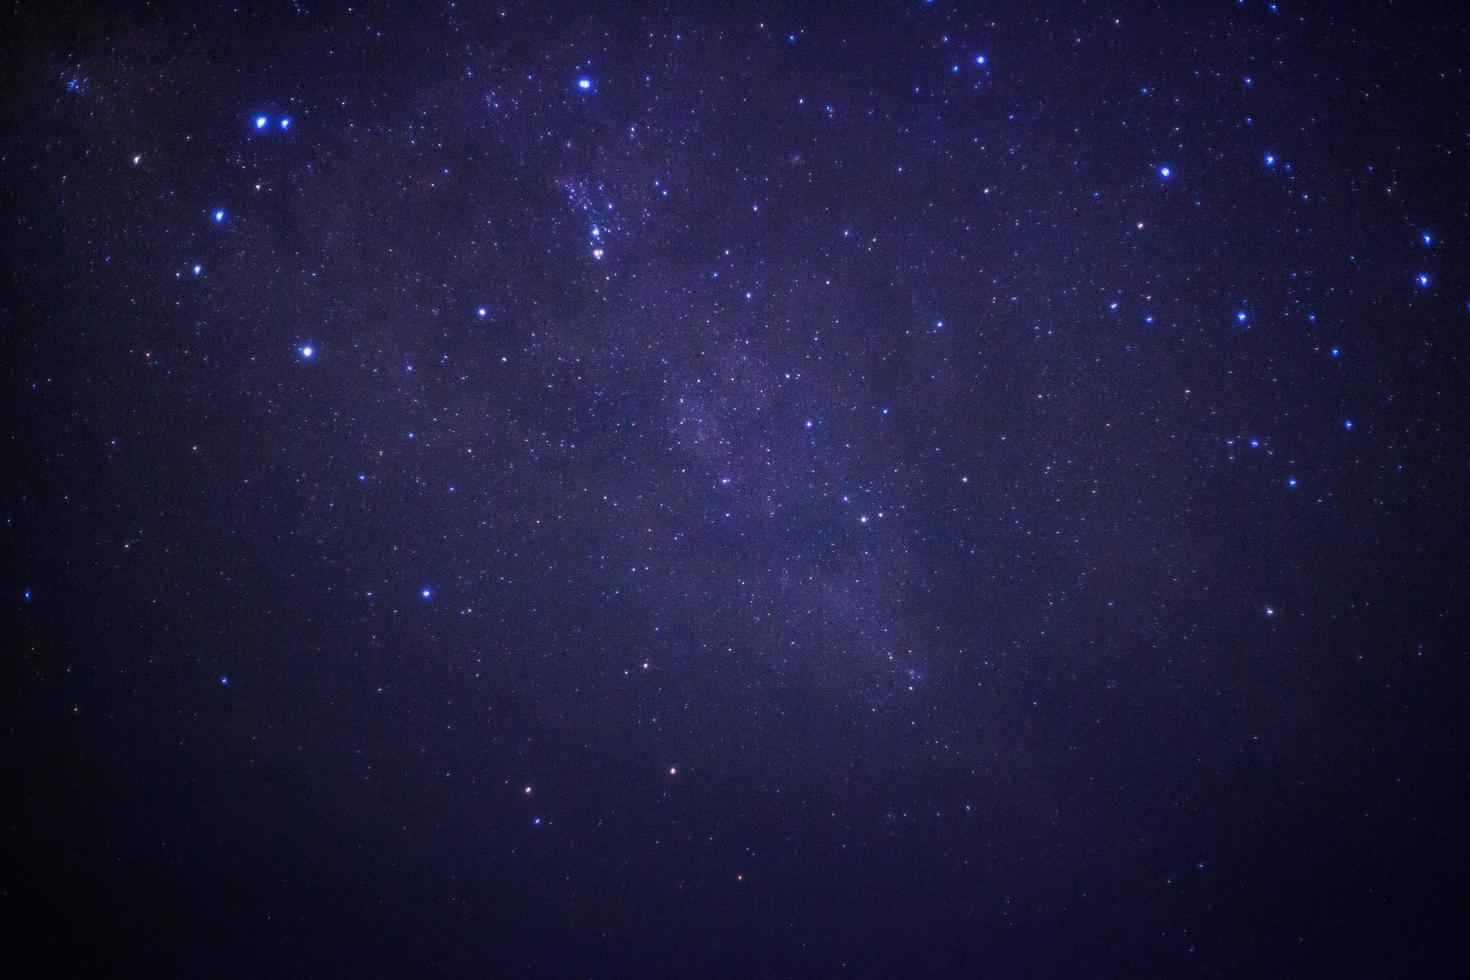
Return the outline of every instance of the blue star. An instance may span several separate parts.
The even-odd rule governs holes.
[[[268,117],[261,115],[255,118],[254,123],[256,129],[261,130],[265,128],[268,123]]]
[[[1287,483],[1289,488],[1295,489],[1299,483],[1295,477],[1289,477]]]
[[[222,210],[215,210],[213,213],[213,219],[215,223],[222,223],[225,218],[225,212]]]
[[[542,818],[538,817],[533,817],[533,825],[539,827],[542,823]]]
[[[1428,246],[1432,244],[1432,234],[1426,231],[1421,234],[1424,245]]]
[[[1422,273],[1417,275],[1416,280],[1420,288],[1427,288],[1430,282],[1428,274]]]
[[[1158,171],[1161,178],[1165,179],[1169,179],[1172,175],[1171,167],[1167,165],[1164,165],[1159,167]]]
[[[28,588],[23,591],[23,600],[26,602],[30,602],[32,597],[32,590]]]
[[[974,63],[978,66],[983,66],[988,62],[985,54],[977,54],[974,58]]]
[[[432,589],[425,587],[420,590],[420,595],[422,599],[427,600],[432,597]]]
[[[1247,312],[1243,310],[1238,310],[1235,315],[1237,322],[1244,323],[1248,320]]]
[[[1331,357],[1336,358],[1340,356],[1340,349],[1335,346],[1331,347],[1329,352]]]
[[[1270,153],[1266,153],[1264,158],[1266,166],[1270,167],[1274,167],[1276,162],[1276,158],[1274,154]]]
[[[591,78],[583,76],[577,79],[576,85],[578,89],[585,92],[591,90],[593,86],[593,82]]]
[[[220,675],[219,682],[221,686],[227,686],[230,682],[228,675]]]
[[[299,351],[302,358],[306,360],[310,360],[314,357],[315,351],[311,345],[303,345]]]
[[[483,307],[479,307],[477,310],[477,316],[481,318],[487,317],[488,313],[487,308]]]
[[[283,130],[289,130],[291,123],[290,117],[282,117],[279,122],[280,128]]]
[[[202,272],[202,265],[198,264],[194,264],[192,267],[192,274],[196,276],[200,275]]]
[[[1351,431],[1355,425],[1351,419],[1346,419],[1343,423],[1344,430]]]

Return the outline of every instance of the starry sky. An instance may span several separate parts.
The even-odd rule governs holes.
[[[739,5],[12,3],[3,17],[0,312],[3,454],[4,917],[49,972],[178,975],[927,976],[1444,976],[1470,905],[1467,547],[1470,297],[1470,19],[1429,5],[1241,3]]]

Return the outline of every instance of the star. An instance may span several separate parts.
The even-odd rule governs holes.
[[[304,345],[299,348],[300,357],[308,361],[314,357],[315,351],[311,345]]]
[[[261,130],[265,128],[269,121],[267,117],[263,115],[255,117],[254,124],[256,129]]]

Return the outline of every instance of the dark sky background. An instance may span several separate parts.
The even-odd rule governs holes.
[[[1467,646],[1470,30],[1451,4],[966,4],[917,1],[856,7],[455,4],[11,4],[4,13],[0,377],[3,381],[3,918],[41,975],[953,976],[1431,976],[1457,973],[1470,903]]]

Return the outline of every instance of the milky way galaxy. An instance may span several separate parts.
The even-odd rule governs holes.
[[[13,4],[0,17],[5,63],[0,377],[3,381],[5,913],[41,976],[1440,976],[1456,974],[1470,886],[1466,576],[1470,494],[1470,29],[1448,8],[1292,3],[739,5],[295,3]]]

